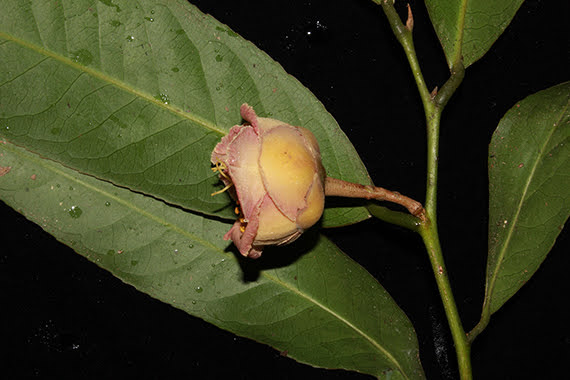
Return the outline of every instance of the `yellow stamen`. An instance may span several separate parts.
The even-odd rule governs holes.
[[[247,221],[244,217],[240,217],[242,218],[239,218],[239,222],[241,223],[240,228],[240,230],[242,233],[246,231],[245,230],[247,225]]]
[[[229,180],[231,179],[224,173],[224,170],[227,170],[225,163],[217,161],[215,164],[215,167],[214,167],[210,169],[214,172],[219,172],[221,176]]]
[[[234,185],[233,184],[230,179],[224,172],[224,170],[227,170],[225,163],[218,161],[215,163],[215,167],[214,167],[210,169],[214,172],[219,172],[221,176],[227,179],[227,180],[231,182],[222,189],[211,194],[211,196],[216,196],[214,195],[220,194],[224,192]]]
[[[233,183],[231,183],[227,185],[222,189],[218,191],[211,193],[211,196],[214,196],[220,194],[224,192],[233,186]]]

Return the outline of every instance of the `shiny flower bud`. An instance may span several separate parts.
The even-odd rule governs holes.
[[[240,109],[242,117],[246,123],[232,127],[229,132],[214,149],[211,160],[225,185],[239,205],[235,208],[239,218],[224,237],[225,241],[231,238],[242,255],[258,259],[265,245],[281,245],[290,243],[299,237],[303,231],[315,224],[320,218],[324,209],[324,184],[325,172],[321,162],[319,147],[313,134],[305,128],[292,126],[278,120],[258,117],[250,106],[243,104]]]

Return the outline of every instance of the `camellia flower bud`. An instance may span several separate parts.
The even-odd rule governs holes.
[[[278,120],[258,117],[252,107],[244,103],[239,111],[246,124],[233,126],[228,133],[214,149],[211,160],[226,187],[213,195],[229,189],[231,195],[239,203],[235,210],[239,218],[224,237],[225,240],[232,239],[242,255],[252,258],[259,258],[265,245],[281,245],[290,243],[299,237],[303,231],[316,223],[320,218],[324,209],[324,189],[325,171],[321,163],[319,147],[313,134],[305,128],[292,126]]]

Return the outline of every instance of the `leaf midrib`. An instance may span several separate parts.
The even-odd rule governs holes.
[[[460,5],[457,22],[458,33],[454,45],[454,53],[452,58],[449,63],[450,67],[452,67],[457,64],[462,60],[462,52],[463,42],[465,27],[465,20],[467,9],[468,4],[468,0],[462,0]]]
[[[493,274],[490,279],[485,301],[484,305],[487,310],[490,310],[491,305],[490,301],[494,291],[494,288],[500,267],[501,267],[515,229],[515,225],[517,224],[524,201],[525,202],[527,193],[539,163],[545,155],[545,148],[550,141],[554,133],[558,128],[568,108],[568,102],[555,122],[556,127],[552,129],[548,137],[540,148],[539,153],[530,172],[515,213],[507,233],[505,241],[499,253],[494,270]]]
[[[266,272],[262,272],[262,275],[272,281],[280,285],[310,302],[316,305],[325,311],[329,313],[352,329],[360,335],[379,351],[395,365],[400,373],[407,379],[409,379],[399,363],[386,349],[367,334],[342,316],[310,296],[300,291],[289,284],[280,280],[275,277],[270,275]]]
[[[191,112],[187,112],[159,101],[147,93],[136,89],[130,86],[126,83],[118,80],[98,70],[80,64],[72,61],[72,60],[57,53],[11,35],[4,32],[0,31],[0,37],[13,42],[23,47],[57,61],[109,84],[146,101],[156,106],[163,108],[180,117],[181,117],[223,136],[227,134],[227,132],[219,128],[213,123]]]
[[[185,230],[157,216],[152,213],[140,208],[118,196],[112,194],[94,186],[55,167],[57,163],[38,158],[33,153],[23,154],[17,149],[11,148],[12,143],[6,142],[3,145],[4,149],[8,149],[13,153],[46,169],[92,191],[110,199],[159,224],[171,229],[175,232],[181,235],[191,239],[209,249],[224,256],[229,259],[235,260],[235,256],[222,250],[209,242],[196,236]],[[280,286],[313,304],[330,314],[338,320],[342,322],[368,342],[391,362],[406,379],[410,379],[409,378],[396,358],[377,341],[340,314],[313,298],[297,289],[285,282],[280,280],[264,271],[260,274],[270,281]]]

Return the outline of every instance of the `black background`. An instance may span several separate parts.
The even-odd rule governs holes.
[[[280,356],[276,350],[221,330],[134,290],[73,252],[4,204],[0,204],[1,242],[0,267],[0,333],[2,377],[73,377],[90,378],[136,376],[144,378],[185,378],[282,379],[309,377],[313,379],[363,379],[371,377],[339,370],[316,369]],[[324,103],[354,144],[375,183],[422,200],[425,189],[425,128],[421,104],[404,54],[392,34],[380,8],[368,0],[321,1],[262,1],[196,0],[192,2],[257,45],[303,83]],[[444,254],[462,321],[468,330],[478,321],[484,289],[487,224],[487,149],[493,130],[506,111],[522,98],[568,79],[568,7],[565,1],[525,1],[511,25],[486,56],[468,69],[463,83],[445,110],[441,130],[439,205],[439,228]],[[569,232],[565,229],[542,266],[530,281],[492,317],[491,323],[471,348],[475,379],[553,379],[566,377],[570,345],[568,297]],[[427,256],[418,235],[373,219],[353,226],[324,232],[379,280],[410,318],[418,334],[422,363],[429,379],[457,379],[455,354]],[[448,75],[447,66],[422,2],[412,2],[415,18],[414,36],[417,52],[429,88],[443,85]],[[398,8],[404,14],[403,1]]]

